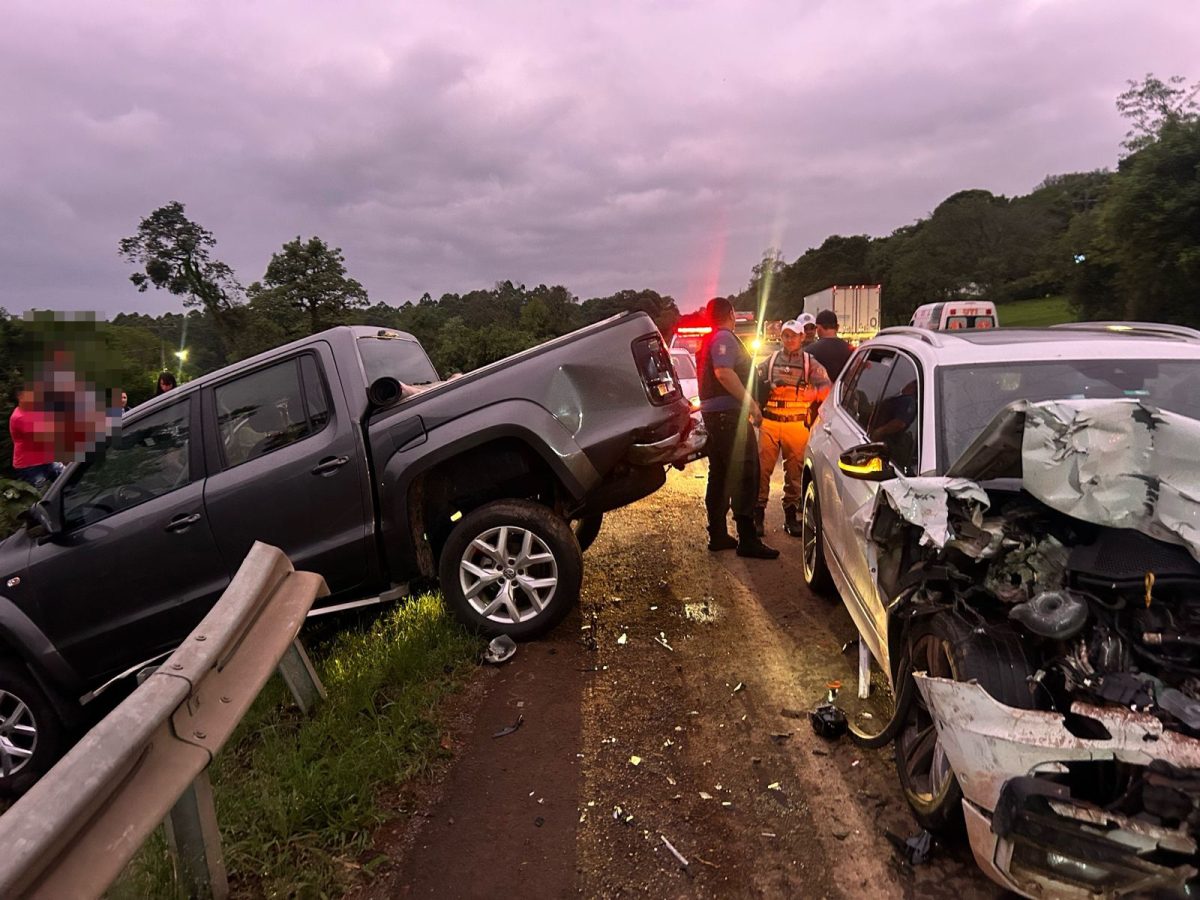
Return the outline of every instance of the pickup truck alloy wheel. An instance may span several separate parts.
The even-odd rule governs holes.
[[[47,698],[24,669],[9,661],[0,661],[0,797],[15,797],[27,790],[47,768],[56,761],[64,748],[60,724]]]
[[[577,601],[582,575],[582,552],[568,522],[548,508],[528,501],[499,501],[482,507],[463,518],[448,539],[442,553],[440,573],[443,590],[451,608],[466,625],[490,634],[508,634],[514,637],[530,637],[549,628]]]

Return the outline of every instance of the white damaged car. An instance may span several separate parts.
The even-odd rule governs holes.
[[[805,579],[813,589],[836,588],[893,690],[886,714],[850,723],[859,741],[878,746],[895,739],[899,780],[917,819],[932,830],[965,824],[978,865],[996,882],[1028,897],[1199,896],[1200,888],[1200,332],[1164,325],[1089,323],[1048,329],[937,333],[909,328],[888,329],[856,352],[821,411],[806,453],[802,522]]]

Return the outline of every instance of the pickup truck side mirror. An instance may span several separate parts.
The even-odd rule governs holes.
[[[873,442],[852,447],[841,454],[838,461],[839,470],[846,476],[860,480],[880,482],[894,478],[895,472],[890,460],[890,454],[886,445],[880,442]]]
[[[27,521],[30,525],[41,529],[45,538],[50,538],[61,533],[63,529],[60,512],[61,508],[56,500],[49,501],[42,499],[33,504],[28,510],[21,514],[21,518]]]

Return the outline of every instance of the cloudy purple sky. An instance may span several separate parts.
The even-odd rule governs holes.
[[[339,3],[299,0],[7,1],[0,37],[0,305],[15,313],[29,307],[158,312],[178,307],[165,293],[136,294],[115,246],[151,210],[175,198],[218,239],[217,253],[248,285],[285,240],[315,234],[344,249],[349,271],[386,303],[487,286],[498,280],[564,284],[582,298],[647,286],[675,296],[683,308],[742,287],[765,246],[779,246],[789,261],[833,232],[881,235],[928,213],[945,195],[972,186],[1008,194],[1027,192],[1047,174],[1114,166],[1125,129],[1112,104],[1128,79],[1153,73],[1200,78],[1200,5],[1192,0],[939,0],[542,3],[523,0],[438,5],[372,0]]]

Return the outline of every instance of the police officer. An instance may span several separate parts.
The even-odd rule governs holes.
[[[824,367],[802,348],[806,324],[798,318],[785,323],[780,331],[783,348],[759,364],[756,375],[757,390],[762,403],[759,462],[760,474],[755,515],[756,528],[762,533],[771,476],[781,452],[784,460],[785,486],[783,500],[786,533],[795,537],[800,536],[799,506],[803,458],[809,435],[810,408],[828,396],[831,381]]]
[[[708,303],[707,314],[713,328],[700,347],[697,363],[702,416],[708,433],[707,451],[709,470],[705,501],[709,538],[708,549],[713,552],[736,548],[738,556],[768,559],[778,558],[779,551],[764,544],[756,532],[753,515],[758,478],[759,453],[752,423],[757,425],[762,418],[759,406],[748,391],[752,368],[752,358],[734,332],[735,320],[732,304],[726,298],[715,298]],[[736,540],[728,534],[726,517],[731,506],[738,533]]]

